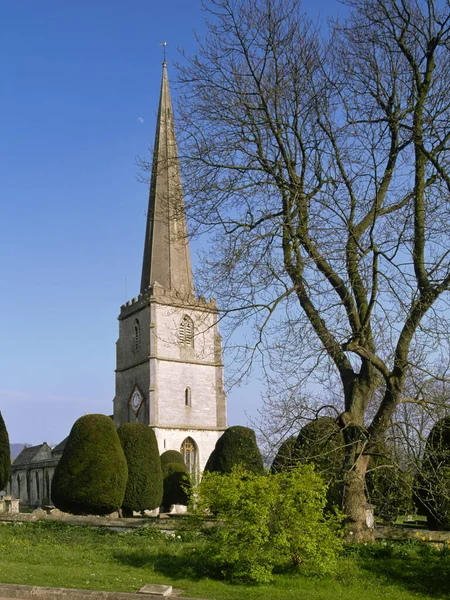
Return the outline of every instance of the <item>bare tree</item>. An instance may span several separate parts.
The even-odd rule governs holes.
[[[366,452],[370,459],[366,473],[366,491],[370,503],[375,505],[375,516],[390,525],[397,517],[412,513],[419,508],[432,514],[435,505],[447,502],[446,506],[450,506],[450,491],[447,478],[441,478],[440,488],[433,485],[439,478],[435,468],[430,473],[430,465],[440,465],[439,455],[434,459],[432,455],[433,450],[427,442],[432,428],[445,417],[450,417],[450,393],[447,376],[448,362],[442,356],[433,369],[434,377],[424,372],[424,363],[421,369],[410,368],[403,389],[403,394],[390,424],[376,446]],[[285,389],[281,379],[267,397],[252,422],[266,463],[270,466],[276,455],[276,468],[288,468],[300,459],[294,443],[299,432],[308,424],[324,416],[335,417],[342,408],[340,393],[329,383],[321,395],[306,394],[301,386],[298,390]],[[342,482],[342,468],[336,470],[336,458],[329,455],[329,449],[325,443],[316,447],[317,454],[308,456],[325,479],[329,481],[330,467],[334,465],[333,484]],[[378,407],[385,389],[381,384],[372,397],[371,404],[366,411],[365,422],[370,422]],[[421,489],[421,501],[417,503],[419,487],[423,487],[425,479],[420,477],[425,463],[428,479],[434,483],[425,492]],[[424,495],[428,498],[429,506],[425,506]],[[324,461],[328,454],[328,463]]]
[[[339,377],[344,405],[339,418],[346,440],[343,505],[353,540],[371,538],[365,523],[365,476],[370,452],[390,424],[401,401],[411,355],[430,358],[445,341],[449,327],[447,310],[450,279],[449,211],[450,187],[450,97],[449,4],[421,0],[349,0],[350,16],[345,23],[334,26],[329,40],[322,40],[320,32],[301,11],[298,0],[209,0],[206,8],[209,13],[208,32],[195,56],[189,57],[179,73],[180,144],[190,220],[213,237],[214,249],[203,261],[213,291],[234,325],[244,323],[247,339],[236,359],[242,361],[247,352],[259,352],[268,368],[281,373],[287,384],[297,379],[326,379],[333,371]]]

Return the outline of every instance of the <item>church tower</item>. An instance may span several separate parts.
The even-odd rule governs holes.
[[[209,301],[195,296],[180,172],[167,73],[167,65],[164,61],[150,189],[140,294],[122,306],[119,317],[119,338],[117,342],[116,393],[114,400],[114,419],[117,427],[126,422],[139,422],[152,426],[157,437],[160,453],[170,449],[182,452],[189,471],[194,473],[202,470],[218,439],[226,428],[226,400],[223,388],[223,372],[221,338],[218,329],[218,313],[214,299]]]

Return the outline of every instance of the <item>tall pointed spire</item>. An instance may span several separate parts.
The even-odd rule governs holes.
[[[141,293],[156,282],[166,289],[183,297],[194,296],[193,280],[180,171],[167,73],[167,65],[164,60],[157,126],[154,149],[143,263],[141,283]]]

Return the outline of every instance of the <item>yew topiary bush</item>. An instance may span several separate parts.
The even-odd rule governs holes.
[[[413,479],[412,473],[400,467],[393,448],[385,441],[381,441],[372,452],[369,460],[366,478],[366,484],[368,501],[373,504],[375,517],[388,525],[393,525],[398,517],[413,512],[414,508],[412,499]]]
[[[167,450],[162,454],[160,458],[162,466],[166,465],[170,463],[178,463],[184,465],[184,461],[183,457],[181,453],[175,450]]]
[[[190,482],[186,467],[184,463],[176,462],[171,463],[167,463],[163,465],[163,498],[162,503],[164,510],[168,511],[173,504],[188,505],[188,495],[186,489],[189,488]]]
[[[10,475],[11,471],[10,467],[11,463],[10,450],[9,438],[5,423],[2,416],[0,411],[0,490],[4,490],[6,487],[10,479]]]
[[[261,454],[257,445],[255,433],[252,429],[241,426],[234,426],[227,429],[219,439],[205,466],[205,472],[209,472],[230,473],[235,466],[242,465],[248,472],[256,474],[264,474],[264,468]]]
[[[128,478],[122,507],[124,516],[132,516],[133,511],[152,510],[160,506],[163,494],[163,478],[157,440],[153,429],[141,423],[125,423],[117,431],[126,458],[128,469]]]
[[[125,491],[128,473],[126,459],[112,419],[102,414],[85,415],[76,421],[70,433],[62,456],[55,471],[52,483],[51,496],[56,507],[65,512],[76,514],[107,514],[119,509],[122,505]]]
[[[297,440],[296,436],[292,436],[282,442],[274,459],[271,466],[271,473],[277,473],[289,470],[296,466],[299,463],[296,451]]]
[[[340,505],[344,458],[345,458],[345,445],[344,436],[340,427],[333,418],[324,416],[307,423],[300,431],[296,442],[295,455],[298,461],[304,464],[312,464],[328,486],[327,497],[328,508]]]
[[[450,416],[438,421],[432,429],[428,437],[422,462],[422,468],[416,479],[415,493],[419,511],[427,517],[428,526],[432,529],[450,529]]]

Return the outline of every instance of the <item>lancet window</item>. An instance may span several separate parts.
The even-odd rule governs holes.
[[[190,387],[186,387],[185,392],[185,406],[190,407],[192,406],[191,390]]]

